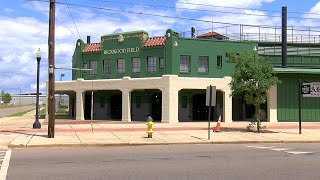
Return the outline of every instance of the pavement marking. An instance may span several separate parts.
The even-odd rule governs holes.
[[[285,151],[293,149],[294,148],[274,148],[276,149],[272,149],[270,150],[279,151]]]
[[[305,154],[303,155],[308,154],[313,154],[313,152],[297,151],[283,151],[290,154],[300,155],[301,154]]]
[[[4,157],[4,159],[0,168],[0,180],[6,180],[7,173],[9,166],[11,155],[12,150],[10,149],[9,148],[6,152],[6,153]]]
[[[252,148],[265,149],[270,149],[275,147],[273,146],[246,146]]]
[[[298,155],[301,154],[307,155],[310,154],[314,154],[314,152],[300,151],[295,151],[291,150],[295,148],[275,148],[274,146],[268,147],[270,146],[246,146],[250,148],[263,149],[269,149],[275,151],[282,152],[280,151],[290,154]],[[287,151],[290,150],[292,151]]]

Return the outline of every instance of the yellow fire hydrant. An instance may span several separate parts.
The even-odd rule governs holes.
[[[153,121],[154,120],[150,117],[152,116],[148,116],[146,124],[147,126],[147,130],[148,138],[152,138],[152,134],[153,132],[152,128],[154,124]]]

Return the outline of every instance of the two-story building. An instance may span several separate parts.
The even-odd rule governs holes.
[[[205,104],[205,95],[207,86],[211,85],[216,86],[217,92],[216,99],[215,116],[221,115],[223,121],[228,122],[251,119],[254,112],[254,107],[245,103],[242,99],[230,97],[231,91],[229,84],[235,65],[229,58],[228,54],[245,52],[254,55],[253,47],[258,46],[258,42],[240,41],[228,41],[226,37],[222,40],[204,37],[192,38],[181,38],[177,32],[169,29],[160,37],[150,37],[146,31],[139,31],[102,35],[100,43],[91,43],[89,36],[86,43],[80,39],[76,43],[72,63],[72,67],[80,70],[73,70],[72,81],[56,82],[56,93],[68,94],[70,98],[69,103],[70,116],[78,120],[83,120],[92,118],[96,120],[118,120],[123,122],[138,121],[145,121],[147,115],[151,115],[154,120],[164,122],[203,121],[208,120],[208,108]],[[262,106],[265,121],[277,122],[279,117],[277,107],[283,104],[284,98],[278,96],[293,85],[285,83],[272,87],[268,92],[267,103]],[[279,75],[286,81],[287,74],[279,70]],[[273,61],[279,57],[274,56],[266,57],[269,61]],[[314,121],[315,117],[312,117],[310,121]],[[292,121],[297,120],[291,116]]]

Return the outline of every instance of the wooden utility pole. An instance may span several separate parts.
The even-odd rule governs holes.
[[[48,55],[49,65],[48,74],[49,78],[48,89],[48,117],[49,122],[48,127],[48,138],[54,138],[55,126],[55,89],[54,85],[55,81],[55,68],[54,54],[55,50],[55,0],[50,0],[49,19],[49,27],[48,48]]]

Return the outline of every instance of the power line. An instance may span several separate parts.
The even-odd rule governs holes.
[[[148,16],[161,17],[163,18],[178,19],[192,21],[202,22],[211,23],[221,24],[230,25],[241,25],[239,24],[234,23],[218,22],[220,21],[205,20],[192,18],[188,18],[175,16],[164,15],[148,13],[141,12],[137,12],[126,10],[116,9],[100,7],[92,6],[77,4],[68,3],[68,5],[74,6],[83,7],[94,9],[105,10],[105,11],[122,12],[132,14],[144,15]],[[248,25],[248,24],[244,26],[249,26],[258,27],[256,26],[265,27],[274,27],[274,25]],[[27,0],[29,1],[48,2],[50,2],[47,0]],[[56,1],[55,3],[58,4],[64,4],[66,3]]]
[[[100,7],[84,5],[78,4],[68,3],[68,5],[74,6],[83,7],[94,9],[97,9],[107,11],[120,12],[125,13],[142,15],[158,17],[174,19],[178,19],[190,21],[195,21],[200,22],[211,23],[228,25],[232,25],[236,26],[239,25],[251,27],[271,28],[277,27],[278,26],[270,25],[253,25],[245,24],[229,23],[216,21],[199,19],[182,17],[165,15],[155,14],[150,13],[138,12],[126,10],[116,9]],[[29,1],[48,2],[50,2],[47,0],[26,0]],[[319,27],[311,26],[298,26],[301,27],[310,27],[317,28]],[[66,4],[66,3],[56,1],[55,3],[60,4]],[[311,19],[316,19],[314,18],[308,18]]]
[[[105,2],[117,4],[133,5],[147,7],[161,8],[176,9],[187,10],[192,11],[211,12],[218,13],[231,14],[244,15],[255,16],[270,17],[275,18],[279,18],[282,16],[278,15],[270,15],[251,13],[235,12],[225,11],[211,10],[203,9],[191,8],[187,8],[168,6],[154,5],[150,5],[140,4],[136,3],[122,2],[107,0],[88,0],[91,1]],[[316,20],[320,20],[319,18],[313,18],[293,17],[289,17],[287,18],[294,19],[305,19]],[[240,9],[251,10],[251,9],[240,8]],[[234,8],[232,7],[225,7],[227,8]],[[225,6],[218,6],[220,7],[224,7]],[[304,14],[306,14],[305,12]],[[320,15],[319,13],[318,15]]]
[[[227,11],[229,12],[224,11],[212,10],[203,9],[189,8],[176,7],[170,6],[152,5],[139,4],[135,3],[123,2],[114,1],[106,0],[89,0],[92,1],[107,2],[111,3],[120,4],[133,5],[147,7],[162,8],[175,9],[188,10],[192,11],[211,12],[219,13],[234,14],[249,15],[254,16],[258,16],[275,17],[282,17],[280,16],[276,16],[260,14],[247,13],[233,12]]]
[[[257,11],[272,12],[280,12],[282,11],[271,10],[261,9],[245,8],[236,7],[226,6],[221,6],[208,4],[196,3],[180,2],[178,1],[175,3],[180,4],[191,5],[206,6],[222,8],[234,9],[247,10]],[[314,15],[320,15],[319,13],[309,13],[293,11],[292,12],[288,11],[287,13],[292,14],[297,14]],[[158,0],[150,0],[153,1],[160,1]],[[161,0],[163,1],[165,1],[163,0]],[[172,0],[174,1],[176,0]],[[168,0],[165,0],[166,1]]]
[[[70,15],[72,19],[74,25],[78,34],[79,38],[80,40],[81,38],[81,37],[77,27],[74,19],[70,10],[69,6],[67,2],[67,0],[65,0],[66,5],[68,9]]]

